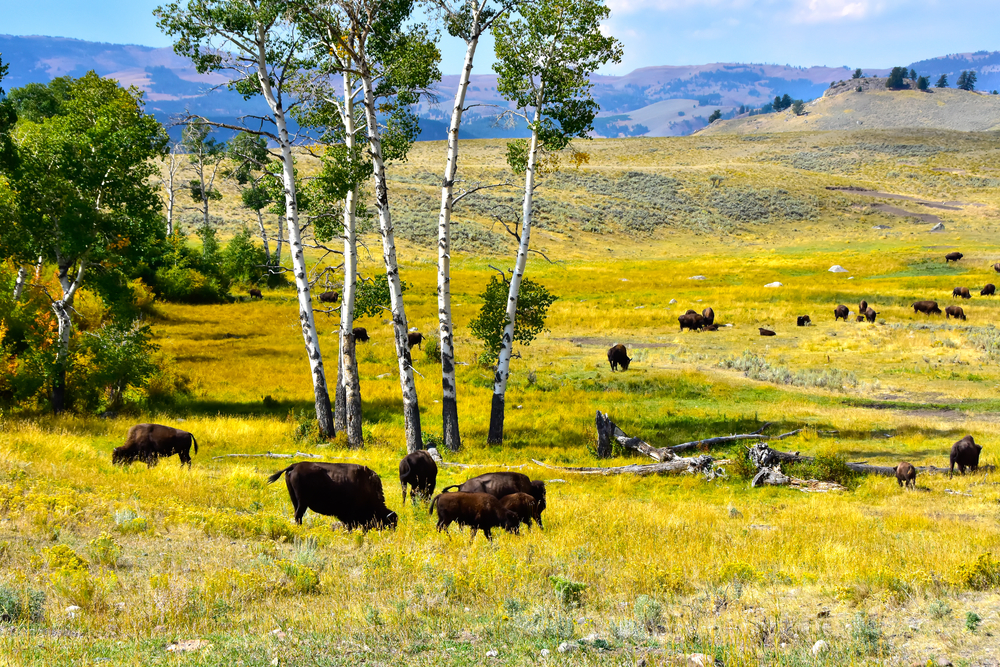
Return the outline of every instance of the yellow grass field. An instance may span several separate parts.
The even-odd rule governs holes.
[[[1000,407],[1000,297],[979,297],[1000,256],[996,235],[1000,201],[994,134],[833,134],[590,141],[590,162],[577,169],[564,163],[537,194],[549,203],[533,241],[554,263],[532,256],[527,273],[557,296],[545,332],[513,362],[503,447],[485,445],[493,374],[476,363],[479,348],[467,329],[489,277],[513,259],[482,208],[473,207],[460,224],[483,231],[452,264],[462,449],[445,460],[485,467],[440,469],[438,488],[505,464],[549,483],[545,527],[469,541],[468,531],[439,534],[424,505],[401,504],[396,465],[405,451],[390,325],[379,317],[361,320],[373,338],[359,349],[366,446],[361,450],[295,437],[300,418],[311,410],[311,391],[292,289],[266,291],[263,301],[214,306],[157,305],[156,340],[191,388],[188,396],[158,412],[107,417],[10,414],[0,422],[0,592],[26,608],[19,622],[0,623],[0,665],[506,665],[551,664],[684,665],[692,653],[708,654],[724,665],[924,665],[945,656],[956,665],[997,665],[1000,657],[1000,491],[996,473],[918,476],[915,491],[882,477],[854,477],[845,491],[812,494],[784,488],[752,489],[732,464],[727,478],[587,476],[537,466],[614,466],[647,461],[621,452],[609,461],[593,458],[595,411],[607,412],[624,431],[658,447],[769,426],[772,435],[804,427],[803,434],[775,443],[777,449],[878,464],[947,465],[950,444],[968,433],[984,446],[982,464],[1000,465],[997,412]],[[266,476],[291,462],[225,454],[318,453],[326,460],[365,463],[381,475],[388,505],[401,515],[397,531],[352,533],[311,512],[298,528],[283,484],[267,485]],[[436,209],[419,207],[434,195],[442,145],[421,143],[394,173],[409,323],[427,334],[436,328],[434,248],[418,232],[436,221]],[[170,458],[155,466],[113,467],[109,453],[140,420],[175,425],[196,434],[200,448],[189,471]],[[429,445],[441,435],[439,364],[414,348],[422,424]],[[622,185],[630,172],[676,180],[676,206],[666,213]],[[470,180],[502,175],[499,141],[468,144],[462,168]],[[718,332],[678,332],[677,315],[710,306],[723,326]],[[924,298],[964,306],[966,322],[915,314],[909,305]],[[865,299],[879,312],[877,323],[833,322],[833,308]],[[876,202],[941,216],[946,231],[929,233],[930,223],[886,213]],[[336,320],[321,314],[319,324],[328,371],[335,370]],[[615,216],[630,199],[662,221],[649,229]],[[629,372],[611,373],[604,353],[618,341],[635,357]],[[369,236],[362,275],[380,271],[378,237]],[[747,200],[774,207],[768,217],[738,220]],[[948,206],[825,189],[855,186]],[[230,229],[242,218],[229,193],[220,210]],[[718,459],[737,459],[739,445],[708,452]],[[955,285],[974,290],[970,301],[951,299]],[[956,265],[943,263],[951,249],[966,254]],[[795,317],[807,313],[814,326],[795,327]]]

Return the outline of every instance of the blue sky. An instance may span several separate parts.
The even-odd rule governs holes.
[[[606,29],[625,44],[625,58],[621,65],[607,69],[607,73],[624,73],[643,66],[700,64],[714,62],[762,62],[807,66],[811,65],[889,67],[944,54],[980,50],[1000,50],[1000,15],[993,0],[606,0],[613,11]],[[151,12],[160,0],[33,0],[29,2],[4,2],[0,32],[17,35],[39,34],[108,42],[166,46],[170,43],[157,29]],[[463,45],[453,40],[443,45],[442,72],[456,74],[462,63]],[[483,72],[489,67],[492,46],[485,43],[476,71]]]

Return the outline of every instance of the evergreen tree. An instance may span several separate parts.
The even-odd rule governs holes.
[[[902,67],[894,67],[888,77],[886,84],[887,88],[891,90],[897,90],[905,87],[905,83],[904,81],[908,74],[907,69]]]
[[[917,80],[917,86],[919,90],[924,91],[928,90],[929,86],[929,81],[928,77],[924,76],[920,76]]]
[[[717,109],[708,117],[708,123],[711,124],[720,119],[721,119],[722,115],[721,110]]]
[[[913,81],[917,81],[918,78],[917,73],[914,69],[910,69],[909,76],[909,78]]]
[[[948,75],[942,74],[938,80],[935,85],[936,88],[947,88],[949,84],[947,76]]]
[[[861,68],[857,68],[854,72],[852,78],[853,79],[859,79],[864,78],[864,76]]]
[[[977,83],[977,75],[975,71],[970,70],[961,72],[957,83],[957,87],[962,90],[969,91],[974,91]]]

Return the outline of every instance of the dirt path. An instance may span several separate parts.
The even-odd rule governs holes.
[[[829,186],[825,189],[832,191],[841,192],[863,196],[909,201],[931,208],[957,211],[966,206],[975,206],[976,204],[955,201],[947,202],[934,202],[920,199],[916,197],[898,194],[875,191],[854,186],[842,187],[837,187]]]

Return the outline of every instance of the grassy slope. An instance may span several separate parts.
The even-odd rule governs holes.
[[[947,653],[953,659],[985,660],[997,630],[996,595],[969,591],[956,580],[957,570],[995,547],[999,536],[993,475],[949,479],[923,475],[918,492],[900,492],[892,479],[866,479],[850,492],[815,496],[781,489],[749,490],[743,480],[581,478],[528,466],[525,473],[550,480],[546,530],[486,541],[438,535],[424,509],[401,509],[394,479],[403,441],[389,325],[377,319],[361,322],[374,336],[359,355],[368,447],[359,452],[294,440],[292,410],[308,410],[310,391],[291,291],[272,291],[260,302],[210,307],[163,305],[155,326],[161,345],[191,379],[192,398],[180,406],[140,417],[190,428],[203,446],[190,472],[170,460],[154,468],[113,469],[108,452],[139,418],[8,418],[0,435],[0,552],[4,583],[47,591],[46,622],[0,635],[0,655],[13,655],[17,665],[112,659],[113,664],[308,664],[307,655],[325,664],[480,664],[494,647],[502,664],[524,664],[567,638],[596,632],[612,643],[613,655],[589,650],[576,661],[604,664],[649,651],[653,663],[681,650],[717,652],[729,664],[814,664],[807,650],[820,637],[834,646],[820,664],[861,664]],[[996,391],[1000,373],[980,344],[996,341],[997,302],[982,297],[963,304],[971,319],[958,325],[916,317],[907,305],[920,297],[950,303],[951,287],[994,280],[996,208],[992,138],[928,133],[924,135],[791,135],[750,142],[733,137],[593,142],[587,173],[615,181],[628,169],[671,176],[696,210],[642,233],[603,218],[604,233],[583,231],[578,209],[557,210],[534,239],[560,264],[533,258],[529,272],[558,295],[549,329],[515,364],[504,447],[485,446],[491,375],[474,364],[476,350],[466,327],[497,259],[466,254],[455,261],[454,293],[464,448],[458,461],[519,465],[534,457],[552,464],[592,465],[593,413],[607,410],[626,431],[660,446],[755,427],[766,419],[784,430],[803,425],[840,432],[838,437],[806,436],[782,443],[786,448],[876,462],[944,465],[949,444],[967,432],[986,445],[984,461],[994,464]],[[212,456],[299,450],[370,464],[383,478],[390,506],[402,511],[397,532],[362,536],[331,529],[329,519],[310,514],[303,528],[292,526],[285,489],[264,484],[264,476],[286,462]],[[799,200],[815,199],[812,219],[735,222],[716,209],[710,174],[724,175],[723,188],[747,196],[777,186]],[[946,234],[870,211],[870,199],[826,191],[824,186],[847,184],[972,205],[945,212]],[[431,248],[417,240],[405,244],[408,316],[422,331],[433,330],[436,308]],[[810,387],[751,380],[718,364],[750,349],[776,367],[810,372]],[[440,145],[421,145],[399,173],[399,200],[434,193],[421,174],[436,168]],[[415,351],[425,434],[438,434],[436,365]],[[676,332],[676,315],[709,304],[732,327],[710,334]],[[607,183],[574,176],[581,189],[548,187],[540,196],[573,205],[596,201]],[[498,172],[498,142],[475,142],[464,153],[469,177]],[[49,563],[46,549],[61,542],[92,561],[86,575],[74,577]],[[886,325],[832,323],[833,305],[872,302]],[[582,609],[563,610],[553,596],[550,575],[587,583]],[[881,620],[892,657],[880,656],[857,630],[859,610]],[[118,567],[99,566],[88,543],[107,530],[124,549]],[[636,356],[629,373],[610,374],[603,351],[619,340]],[[639,627],[646,595],[663,604],[662,630],[649,635]],[[206,637],[214,647],[176,658],[162,650],[168,641]],[[811,386],[834,369],[858,380],[840,391]],[[976,635],[962,629],[966,610],[986,619]],[[322,317],[322,343],[331,355],[335,322]],[[448,467],[439,475],[439,488],[472,473]],[[960,265],[942,265],[946,245],[967,253]],[[121,522],[123,509],[146,518],[146,531]],[[817,326],[797,329],[793,317],[806,312]],[[955,611],[943,616],[930,613],[938,597]],[[775,339],[756,336],[757,325],[778,329]],[[62,611],[73,602],[86,608],[73,620]],[[826,272],[834,262],[851,269],[847,275]]]

